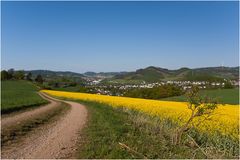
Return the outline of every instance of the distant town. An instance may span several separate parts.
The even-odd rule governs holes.
[[[225,79],[223,80],[226,82],[218,82],[198,81],[176,81],[156,82],[151,83],[143,81],[139,84],[123,84],[115,82],[116,83],[108,84],[103,84],[100,82],[104,79],[99,79],[95,80],[91,78],[86,78],[87,81],[86,86],[91,86],[92,89],[90,90],[98,94],[107,95],[113,95],[122,96],[124,92],[130,89],[147,88],[152,88],[167,85],[175,85],[182,88],[184,90],[190,89],[193,85],[195,85],[199,87],[201,89],[213,89],[222,88],[226,87],[226,84],[231,85],[233,86],[231,87],[239,87],[240,83],[240,80],[233,80],[229,81]],[[120,91],[117,94],[116,92],[112,93],[112,89]]]
[[[1,70],[1,80],[27,80],[36,82],[44,88],[48,89],[70,91],[90,93],[105,95],[122,96],[129,96],[129,93],[138,92],[137,94],[146,94],[149,92],[154,92],[150,95],[159,94],[160,91],[170,93],[159,96],[160,97],[169,97],[183,94],[186,90],[190,89],[194,85],[198,86],[201,89],[217,89],[238,88],[240,84],[239,77],[239,67],[213,67],[192,69],[186,68],[181,68],[177,70],[170,70],[151,66],[146,68],[137,70],[134,72],[102,72],[98,73],[92,72],[87,72],[82,74],[73,72],[54,71],[46,70],[35,70],[29,71],[9,69],[9,70]],[[178,90],[178,92],[173,92],[173,90]]]

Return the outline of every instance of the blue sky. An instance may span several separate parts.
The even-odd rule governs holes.
[[[90,71],[131,71],[149,66],[155,66],[176,69],[182,67],[196,68],[196,67],[219,66],[223,64],[226,66],[238,66],[238,2],[2,2],[2,49],[2,59],[1,65],[3,70],[11,68],[28,70],[35,69],[45,69],[81,72]]]

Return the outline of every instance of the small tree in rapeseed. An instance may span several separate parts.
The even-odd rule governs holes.
[[[173,144],[175,144],[176,145],[181,143],[182,135],[190,129],[203,123],[205,122],[203,121],[209,120],[211,116],[212,116],[214,111],[217,107],[217,101],[213,99],[206,96],[201,96],[199,93],[199,88],[196,86],[192,86],[192,88],[186,92],[186,95],[188,103],[188,108],[190,111],[190,116],[185,123],[176,130],[176,132],[173,137]]]

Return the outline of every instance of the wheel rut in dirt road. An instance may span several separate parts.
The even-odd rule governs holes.
[[[43,93],[40,94],[52,102],[48,105],[56,105],[62,102],[67,103],[71,107],[69,111],[53,123],[44,125],[36,129],[29,135],[20,143],[16,143],[2,148],[1,158],[22,158],[33,159],[37,158],[42,159],[49,158],[47,159],[68,158],[75,158],[74,156],[77,149],[77,143],[79,139],[79,133],[84,126],[87,120],[87,111],[86,107],[78,103],[69,101],[64,101],[53,98]],[[6,122],[3,120],[2,124],[7,125],[18,121],[13,121],[9,116]],[[14,118],[21,121],[22,116],[15,115],[20,118]]]
[[[60,105],[60,101],[57,101],[46,97],[41,93],[39,93],[40,96],[50,102],[50,103],[43,106],[38,107],[33,109],[21,112],[6,114],[8,115],[3,115],[1,119],[1,127],[4,128],[12,126],[18,123],[20,123],[28,119],[34,118],[36,116],[42,113],[47,112],[52,109]]]

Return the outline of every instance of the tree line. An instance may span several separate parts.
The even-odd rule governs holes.
[[[129,97],[137,98],[154,99],[158,99],[170,97],[175,96],[179,96],[183,94],[184,94],[184,92],[181,87],[175,86],[177,85],[173,85],[167,84],[169,85],[165,85],[151,88],[140,88],[129,90],[124,94],[124,96]]]
[[[31,72],[27,73],[26,73],[22,70],[15,71],[14,69],[8,69],[10,70],[5,71],[7,70],[2,70],[1,73],[1,80],[21,80],[36,81],[37,83],[41,83],[42,84],[44,80],[43,79],[41,75],[37,75],[36,77],[33,77]]]

